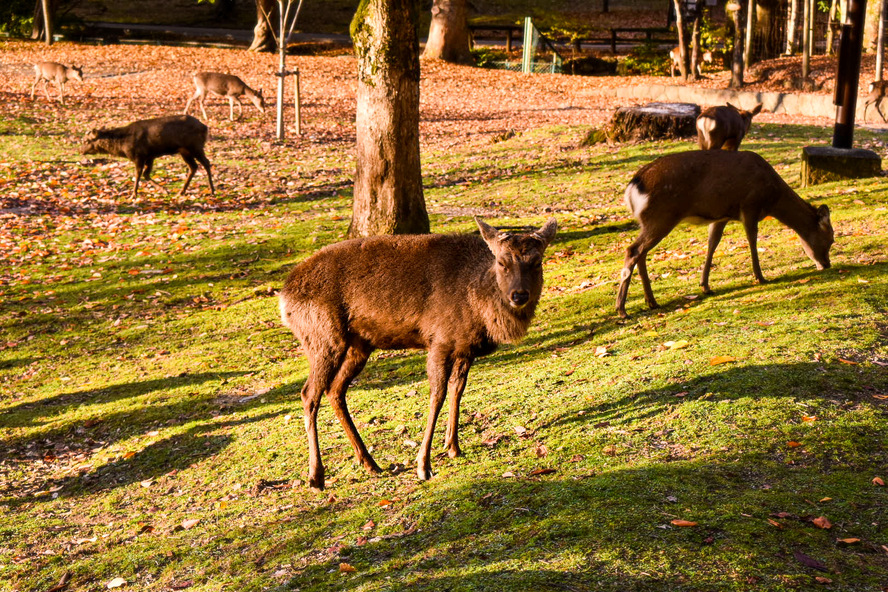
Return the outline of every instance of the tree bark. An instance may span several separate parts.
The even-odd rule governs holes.
[[[676,19],[676,26],[678,38],[679,56],[680,57],[679,64],[680,75],[683,81],[688,79],[688,65],[689,61],[688,50],[688,38],[685,21],[683,7],[683,0],[673,0]]]
[[[878,23],[881,10],[879,0],[869,0],[866,7],[863,43],[863,53],[875,53],[878,35]]]
[[[53,41],[53,26],[56,9],[56,0],[36,0],[35,4],[32,28],[31,39],[38,40],[44,40],[47,45],[51,45]]]
[[[798,4],[799,0],[789,0],[790,6],[790,15],[786,33],[786,38],[785,55],[790,56],[795,54],[797,46],[796,41],[796,35],[798,12]],[[837,0],[832,0],[832,7],[834,8]],[[831,19],[834,14],[834,11],[830,11]]]
[[[467,0],[434,0],[431,11],[432,17],[427,42],[423,53],[423,57],[443,60],[447,62],[469,64],[473,62],[470,50],[471,48],[467,17],[468,9]]]
[[[276,0],[255,0],[257,9],[257,23],[254,28],[254,37],[249,49],[250,51],[265,52],[274,52],[276,48],[273,32],[273,26],[271,20],[273,14],[277,6]]]
[[[420,74],[416,3],[412,0],[362,0],[351,24],[351,33],[358,64],[358,79],[356,125],[356,170],[353,205],[353,216],[348,235],[354,237],[384,234],[428,233],[430,226],[423,195],[419,148],[419,86]]]
[[[732,76],[730,86],[732,88],[741,88],[744,84],[744,63],[743,59],[744,51],[744,33],[742,25],[743,19],[743,3],[741,1],[736,3],[738,9],[728,11],[733,24],[734,32],[734,44],[732,58]]]

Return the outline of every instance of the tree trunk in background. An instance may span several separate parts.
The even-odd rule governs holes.
[[[467,19],[468,8],[466,0],[434,0],[431,10],[431,22],[427,42],[423,53],[423,57],[443,60],[447,62],[469,64],[473,62],[470,50],[470,38]]]
[[[680,75],[683,81],[688,79],[688,66],[689,62],[688,47],[688,36],[686,31],[685,18],[682,0],[673,0],[676,19],[676,28],[678,36],[678,44],[680,55],[679,65]]]
[[[789,0],[790,6],[790,15],[786,33],[786,38],[785,55],[794,55],[797,49],[796,36],[798,13],[798,6],[799,0]],[[834,8],[837,0],[832,0],[832,5]]]
[[[354,237],[384,234],[427,233],[430,227],[423,194],[420,163],[419,138],[419,89],[420,73],[417,31],[417,3],[413,0],[362,0],[351,24],[351,35],[358,64],[358,78],[356,124],[356,171],[354,187],[353,216],[348,235]]]
[[[274,52],[276,48],[271,21],[270,20],[277,6],[276,0],[255,0],[257,9],[257,23],[254,28],[254,38],[249,48],[250,51],[266,52]]]
[[[52,45],[53,25],[56,9],[57,0],[36,0],[35,4],[32,28],[31,39],[36,40],[44,40],[48,45]]]
[[[732,20],[734,31],[734,41],[732,59],[732,76],[730,86],[732,88],[739,88],[743,86],[744,82],[744,65],[743,61],[744,49],[744,32],[742,24],[744,15],[742,0],[737,3],[738,10],[732,10],[727,12]]]
[[[864,31],[863,36],[863,53],[875,53],[878,34],[878,25],[880,10],[880,0],[869,0],[866,6]]]
[[[837,0],[831,0],[828,16],[828,22],[826,38],[826,45],[827,55],[833,56],[835,52],[833,47],[834,43],[834,29],[833,25],[836,17],[837,7],[838,3]]]
[[[755,41],[752,52],[752,62],[778,57],[784,49],[785,33],[784,29],[785,25],[782,19],[782,11],[785,5],[781,0],[756,0],[755,5],[754,24],[754,37]]]

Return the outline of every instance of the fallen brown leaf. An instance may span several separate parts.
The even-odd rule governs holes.
[[[699,524],[696,522],[679,519],[673,519],[671,522],[672,525],[680,527],[693,527]]]
[[[824,529],[828,529],[832,528],[832,523],[825,517],[821,516],[814,519],[810,521],[819,528]]]

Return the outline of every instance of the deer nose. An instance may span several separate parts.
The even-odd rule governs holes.
[[[527,290],[516,290],[511,292],[510,296],[510,300],[512,305],[518,307],[525,305],[529,301],[530,295]]]

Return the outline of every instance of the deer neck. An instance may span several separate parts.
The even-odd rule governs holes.
[[[533,318],[537,302],[533,300],[519,310],[514,309],[502,296],[492,271],[486,275],[481,290],[471,295],[469,304],[483,319],[486,331],[491,339],[497,343],[514,343],[519,341],[524,337]]]
[[[790,187],[786,186],[780,197],[775,203],[768,213],[793,230],[805,240],[818,228],[818,218],[816,208],[803,200]]]

